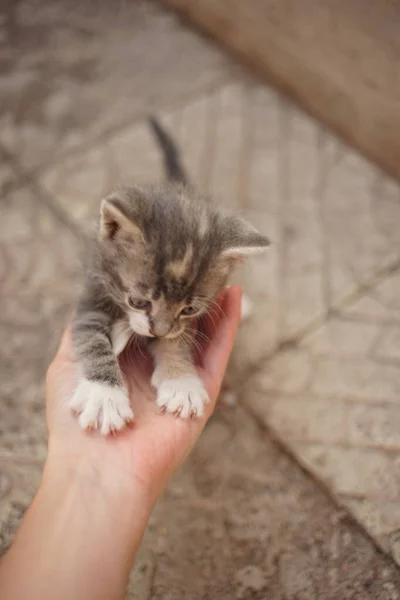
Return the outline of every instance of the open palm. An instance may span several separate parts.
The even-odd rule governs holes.
[[[128,348],[121,357],[120,364],[124,373],[135,418],[132,426],[114,436],[105,437],[97,432],[88,433],[82,430],[70,412],[68,403],[77,382],[77,367],[73,356],[69,329],[65,332],[58,352],[48,371],[47,382],[47,420],[49,432],[49,451],[73,465],[89,458],[99,470],[122,473],[142,484],[156,497],[168,479],[189,453],[198,438],[214,408],[232,348],[240,315],[241,291],[236,287],[231,287],[224,292],[219,300],[221,310],[205,317],[201,326],[203,335],[199,339],[202,351],[198,353],[197,366],[198,372],[211,398],[204,419],[186,421],[170,415],[160,413],[155,403],[155,392],[150,384],[152,365],[150,357],[138,349]]]

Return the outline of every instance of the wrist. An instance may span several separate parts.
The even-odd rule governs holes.
[[[74,514],[77,522],[81,521],[85,523],[86,536],[98,539],[100,546],[103,540],[107,540],[106,544],[115,546],[117,552],[128,561],[132,560],[139,546],[147,524],[153,504],[148,488],[134,478],[122,468],[116,468],[115,463],[109,464],[104,452],[97,452],[95,447],[84,453],[80,452],[74,453],[72,448],[68,453],[57,451],[55,445],[49,444],[49,449],[38,494],[44,504],[55,507],[55,511]]]
[[[74,492],[78,495],[89,500],[92,495],[103,500],[105,509],[112,513],[123,511],[127,513],[132,512],[132,517],[138,514],[138,509],[140,506],[140,513],[149,514],[152,507],[151,495],[146,486],[121,468],[115,468],[115,464],[108,464],[103,454],[98,455],[96,451],[83,453],[70,451],[66,453],[56,451],[49,443],[49,451],[44,467],[40,489],[48,494]]]
[[[127,478],[117,471],[113,473],[107,468],[101,469],[97,460],[91,456],[74,460],[70,455],[67,459],[49,455],[46,461],[41,483],[35,501],[40,507],[40,512],[46,516],[47,526],[59,532],[64,544],[71,547],[71,562],[75,556],[83,569],[88,571],[95,565],[104,571],[103,576],[114,582],[126,582],[149,519],[151,507],[147,494],[140,485],[132,485]],[[113,555],[112,565],[108,560]]]

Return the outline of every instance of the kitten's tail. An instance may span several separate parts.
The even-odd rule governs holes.
[[[173,139],[165,129],[161,125],[159,121],[154,117],[149,117],[149,123],[156,139],[162,151],[164,160],[164,164],[167,177],[170,182],[186,184],[188,183],[186,175],[182,166],[178,149]]]

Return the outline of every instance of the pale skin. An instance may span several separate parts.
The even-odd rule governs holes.
[[[241,292],[239,288],[233,287],[225,291],[218,302],[222,310],[205,319],[203,331],[210,341],[201,336],[202,349],[199,353],[196,368],[210,397],[205,416],[200,420],[183,420],[168,414],[160,414],[155,403],[155,393],[150,383],[151,360],[137,352],[126,352],[121,361],[135,415],[134,425],[115,435],[106,437],[97,432],[84,432],[70,413],[67,400],[73,391],[78,373],[72,354],[69,330],[65,332],[57,354],[48,371],[46,386],[46,411],[49,434],[48,454],[38,492],[25,516],[12,546],[0,564],[0,595],[8,600],[91,600],[120,600],[124,598],[129,575],[152,509],[169,479],[190,453],[213,411],[231,351],[240,317]]]

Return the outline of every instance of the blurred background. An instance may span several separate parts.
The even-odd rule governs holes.
[[[47,446],[43,406],[44,374],[76,299],[81,234],[99,209],[99,200],[120,180],[141,182],[162,179],[162,159],[145,121],[150,112],[158,116],[178,141],[191,181],[222,203],[242,213],[274,242],[266,256],[254,258],[238,276],[254,304],[254,314],[241,328],[232,362],[238,401],[233,407],[221,404],[189,461],[174,478],[154,513],[134,572],[128,598],[173,600],[222,599],[400,599],[400,227],[400,1],[334,0],[183,0],[149,1],[5,0],[0,3],[0,337],[0,553],[7,548],[38,484]]]

